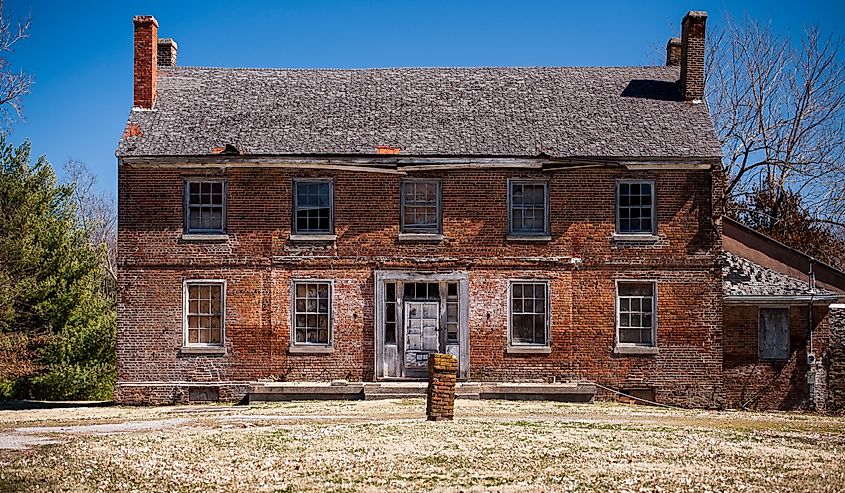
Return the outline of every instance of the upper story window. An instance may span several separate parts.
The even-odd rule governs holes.
[[[533,181],[511,180],[509,184],[509,235],[544,236],[549,234],[549,225],[548,214],[549,210],[548,183],[544,181]]]
[[[226,203],[226,184],[223,178],[190,178],[185,181],[185,229],[187,233],[225,233]]]
[[[510,344],[516,346],[549,346],[549,322],[548,283],[543,281],[512,281],[510,285]]]
[[[295,234],[331,234],[333,230],[333,184],[331,180],[325,179],[314,180],[308,179],[298,179],[293,182],[294,211],[293,218],[293,229]]]
[[[185,336],[185,346],[222,346],[224,338],[225,290],[225,282],[216,280],[209,281],[199,280],[197,281],[186,281],[184,290]]]
[[[617,182],[616,232],[624,234],[656,234],[655,186],[653,181],[631,180],[621,180]]]
[[[331,307],[332,285],[330,281],[294,281],[293,286],[293,339],[294,345],[321,345],[326,346],[330,345],[332,340],[331,327]]]
[[[441,230],[441,184],[439,179],[409,179],[401,181],[401,233],[421,233],[438,234]]]
[[[617,282],[617,342],[622,345],[655,346],[655,338],[656,320],[655,313],[656,309],[655,282],[650,281],[646,282]]]
[[[760,359],[769,360],[787,360],[789,357],[790,346],[789,333],[789,308],[760,308],[758,316],[758,355]]]

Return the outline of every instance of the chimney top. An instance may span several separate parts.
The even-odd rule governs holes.
[[[157,44],[157,66],[169,66],[171,67],[176,66],[178,45],[172,38],[159,38]]]
[[[705,79],[704,71],[705,55],[705,37],[707,13],[703,11],[689,11],[684,17],[681,24],[680,84],[682,95],[685,101],[694,103],[703,101],[705,89],[704,85]],[[669,49],[667,46],[667,56]]]
[[[139,16],[134,16],[133,21],[136,24],[147,24],[151,23],[158,27],[158,23],[154,16],[137,15]]]
[[[666,66],[679,66],[681,61],[682,45],[681,38],[677,37],[673,37],[668,40],[666,48]]]
[[[157,57],[158,45],[157,40],[158,24],[153,16],[135,16],[133,20],[134,24],[134,98],[133,107],[143,109],[151,109],[155,103],[157,88]]]

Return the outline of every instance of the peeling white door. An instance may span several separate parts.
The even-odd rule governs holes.
[[[409,301],[404,303],[405,352],[404,363],[405,370],[410,372],[421,371],[427,371],[429,354],[439,350],[440,302],[425,302]]]

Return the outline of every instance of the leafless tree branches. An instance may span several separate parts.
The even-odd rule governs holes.
[[[63,167],[68,180],[74,185],[73,199],[75,203],[77,214],[78,226],[86,233],[92,244],[102,249],[106,259],[105,266],[108,274],[112,281],[116,281],[117,219],[114,197],[110,194],[96,190],[96,177],[83,162],[75,160],[68,160]]]
[[[14,23],[8,18],[3,1],[0,0],[0,121],[0,128],[6,130],[15,118],[20,118],[22,114],[22,98],[29,93],[33,80],[32,76],[21,71],[17,71],[12,68],[7,58],[7,54],[13,51],[15,45],[22,40],[29,37],[31,17],[27,17]]]
[[[708,100],[718,135],[723,145],[724,161],[728,175],[727,194],[735,204],[744,204],[762,189],[775,195],[774,208],[768,212],[770,225],[777,228],[779,198],[789,194],[800,196],[802,206],[815,221],[835,227],[845,227],[845,69],[841,56],[842,38],[824,35],[816,28],[807,29],[799,45],[775,33],[770,26],[746,18],[742,25],[729,21],[725,29],[715,35],[708,49]]]

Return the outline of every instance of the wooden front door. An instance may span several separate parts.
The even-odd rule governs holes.
[[[404,372],[406,377],[418,377],[427,375],[429,354],[440,350],[439,328],[440,324],[440,303],[432,301],[406,301],[404,305],[404,327],[405,337]]]

